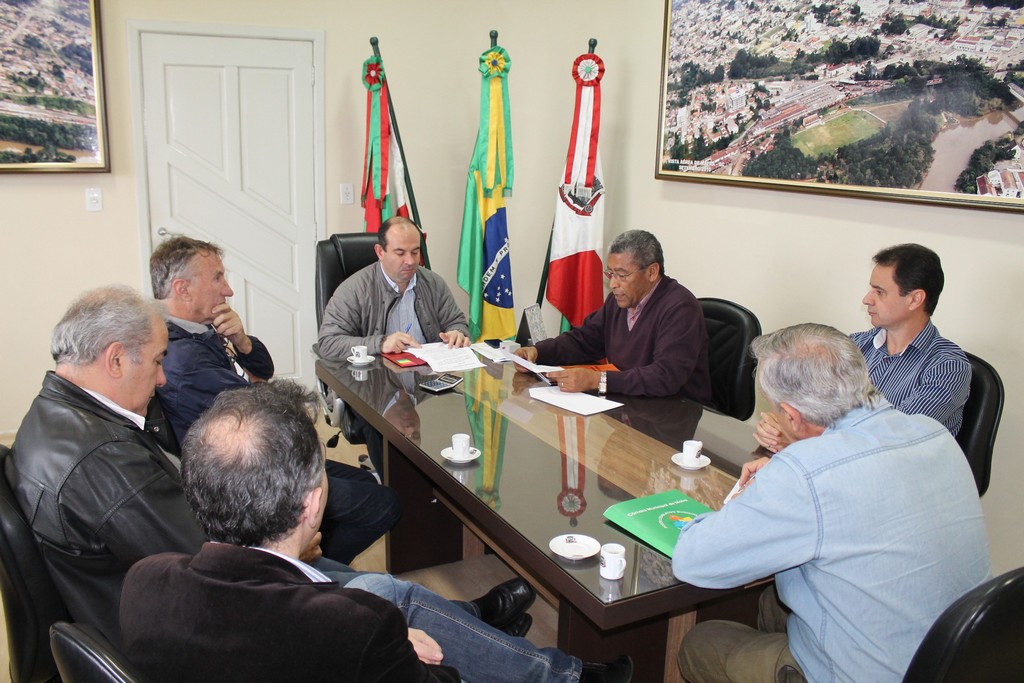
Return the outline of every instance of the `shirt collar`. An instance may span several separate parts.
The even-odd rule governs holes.
[[[661,282],[660,278],[652,287],[649,291],[634,308],[629,308],[628,311],[631,316],[635,319],[640,314]]]
[[[188,332],[194,334],[203,334],[212,328],[208,325],[207,325],[175,317],[165,313],[165,320],[174,324]]]
[[[299,570],[308,578],[313,582],[324,583],[330,583],[333,581],[315,568],[297,559],[267,548],[253,546],[252,549],[261,551],[278,557],[288,562]]]
[[[914,339],[898,356],[905,352],[912,347],[918,349],[927,346],[934,338],[938,333],[937,329],[930,320]],[[879,328],[872,341],[874,348],[881,350],[885,346],[887,338],[887,331],[883,328]]]
[[[378,262],[381,274],[382,274],[389,286],[394,292],[399,293],[399,287],[387,274],[383,268],[382,264]],[[414,289],[417,281],[417,277],[418,273],[414,273],[413,277],[412,277],[406,290]]]
[[[140,430],[145,430],[145,417],[127,410],[105,396],[99,393],[84,387],[80,387],[100,403],[117,414],[127,418],[137,425]]]

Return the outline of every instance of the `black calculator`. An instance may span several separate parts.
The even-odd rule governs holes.
[[[422,388],[433,393],[440,393],[452,389],[463,381],[463,377],[448,373],[444,373],[435,378],[422,382],[418,385]]]

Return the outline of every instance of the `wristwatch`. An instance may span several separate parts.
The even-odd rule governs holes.
[[[607,371],[601,371],[599,380],[598,395],[602,396],[606,395],[607,391]]]

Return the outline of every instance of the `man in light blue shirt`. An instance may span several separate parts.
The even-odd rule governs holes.
[[[678,579],[703,587],[728,589],[774,574],[775,586],[762,597],[758,630],[722,620],[700,623],[685,638],[678,658],[683,675],[689,682],[786,680],[899,682],[920,642],[936,618],[957,598],[990,577],[989,554],[982,512],[970,468],[948,430],[930,417],[900,413],[871,385],[863,355],[847,336],[828,326],[804,324],[755,339],[751,349],[758,360],[758,382],[789,445],[774,456],[745,464],[740,480],[740,494],[720,510],[699,517],[682,531],[673,556],[673,571]]]

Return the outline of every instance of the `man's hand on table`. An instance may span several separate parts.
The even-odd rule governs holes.
[[[521,347],[514,352],[515,355],[526,360],[531,363],[536,363],[538,355],[537,348],[530,346],[528,347]],[[516,363],[516,371],[524,373],[528,372],[530,371]]]
[[[585,368],[569,368],[546,373],[547,377],[564,392],[583,392],[599,389],[600,372]]]
[[[470,346],[470,341],[460,330],[452,330],[447,332],[443,332],[439,334],[440,339],[446,343],[449,348],[458,348]]]
[[[735,492],[729,496],[728,500],[733,499],[741,494],[749,485],[753,483],[756,477],[756,472],[769,463],[771,459],[767,457],[763,457],[755,460],[746,462],[742,467],[740,476],[737,482]]]
[[[758,444],[772,453],[776,453],[789,445],[790,441],[783,434],[779,428],[776,418],[773,414],[762,412],[760,415],[761,419],[757,426],[754,437]]]
[[[384,353],[403,353],[408,347],[419,348],[420,344],[410,334],[403,332],[395,332],[385,338],[381,345],[381,351]]]

